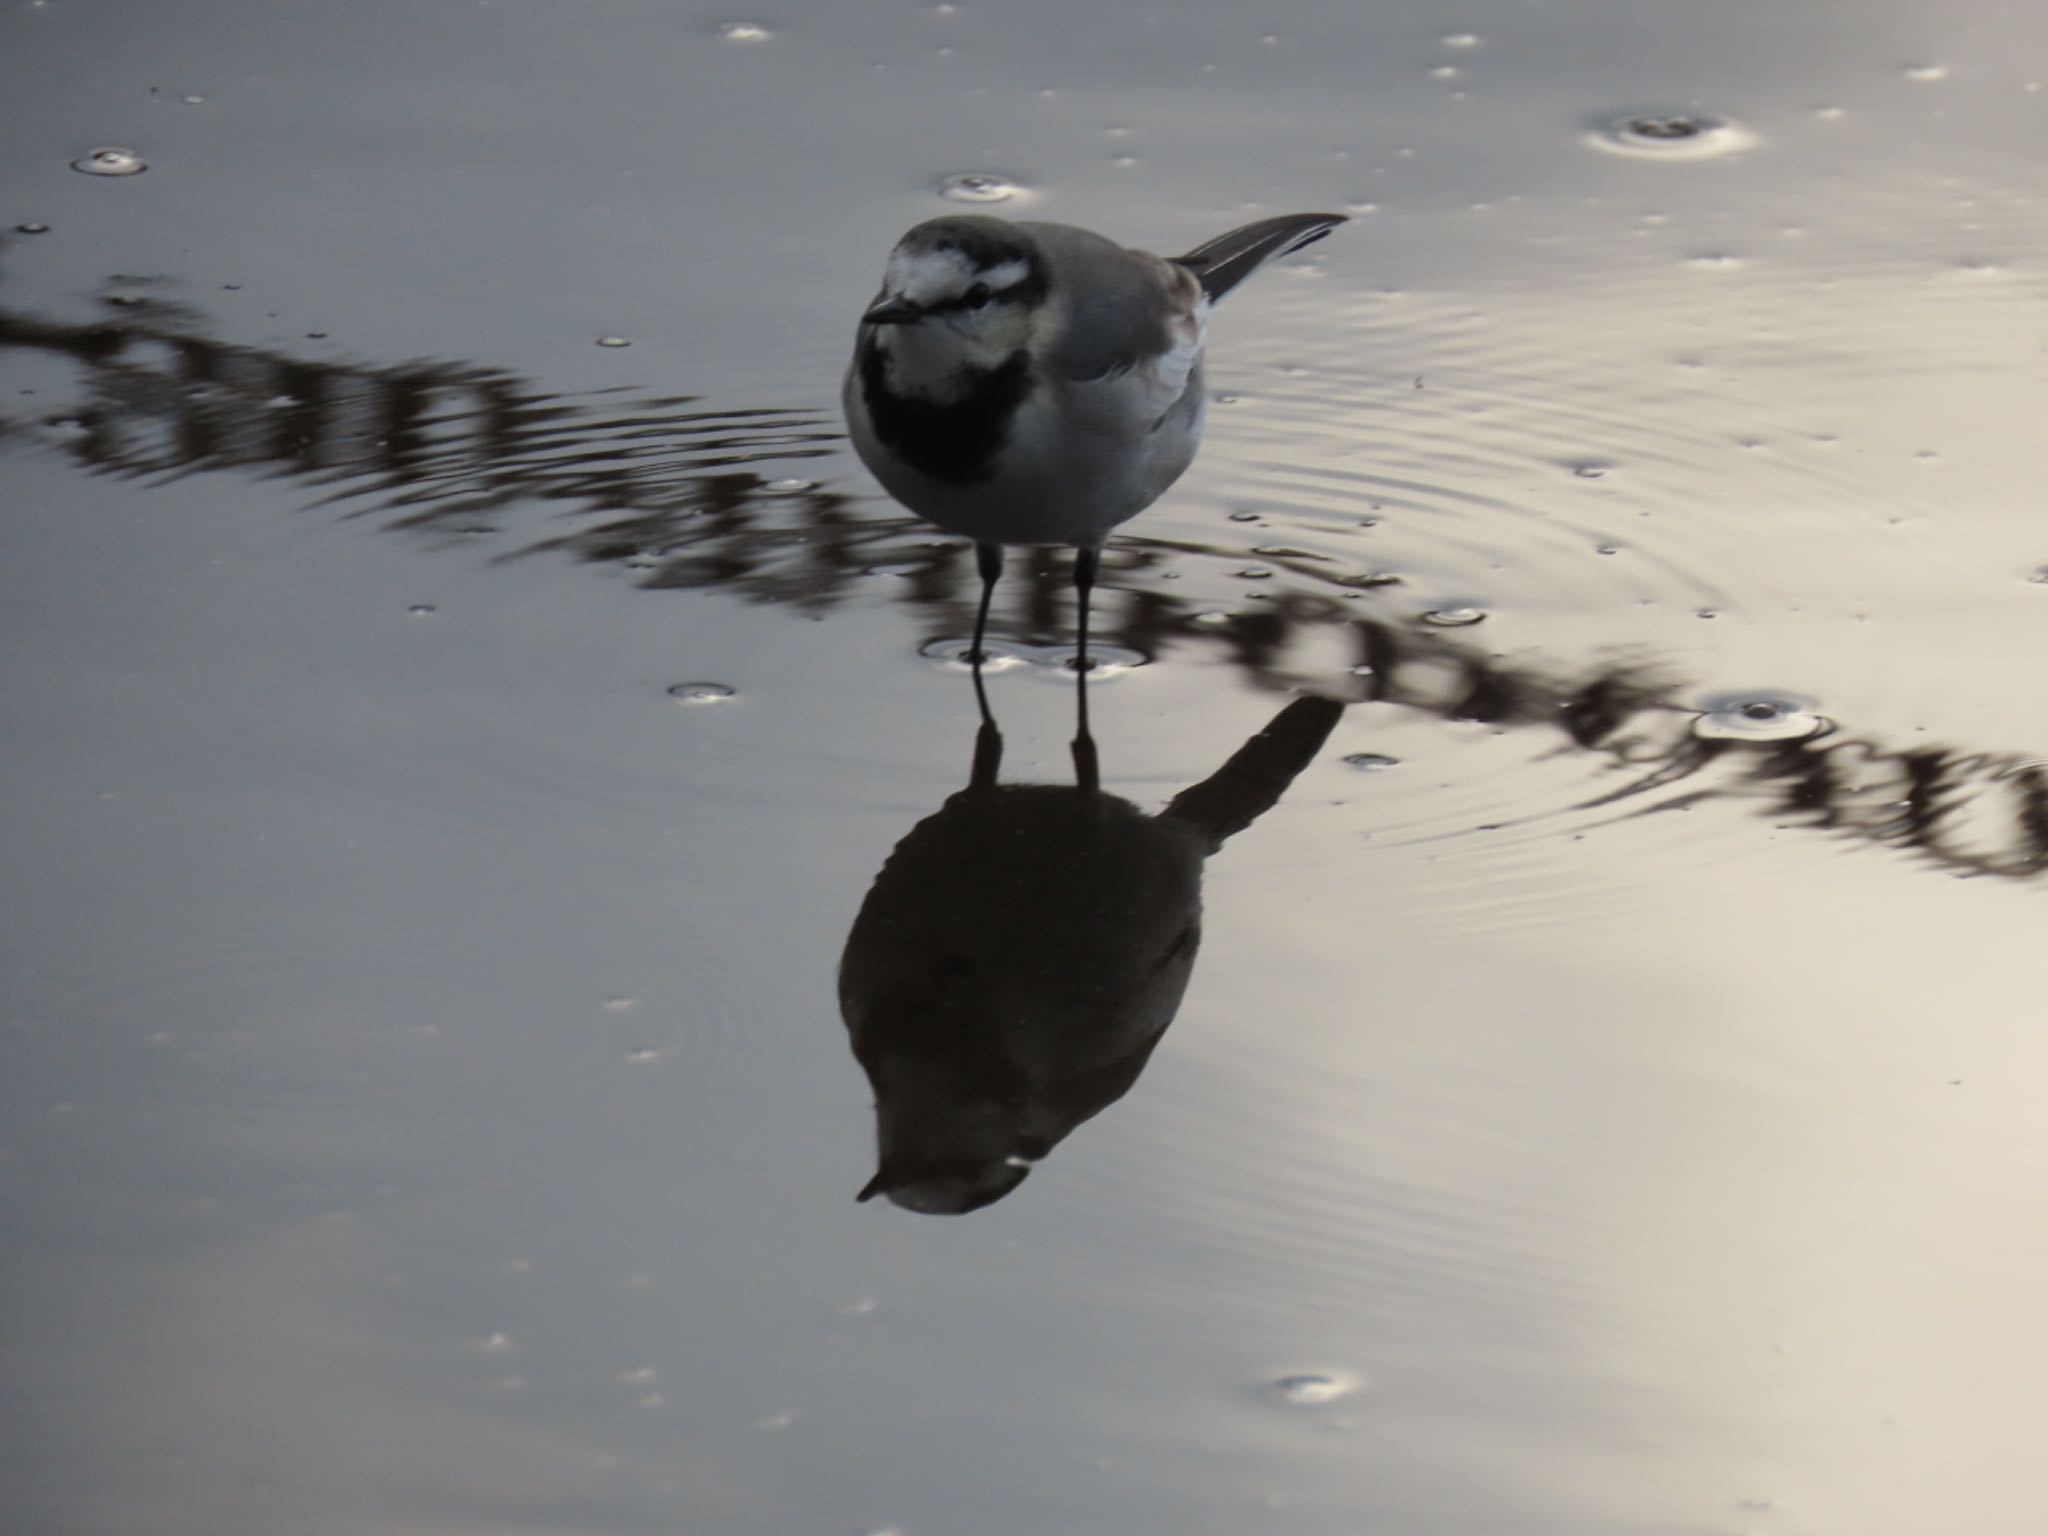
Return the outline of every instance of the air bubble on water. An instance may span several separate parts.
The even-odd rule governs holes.
[[[1212,396],[1214,404],[1226,406],[1238,404],[1241,397],[1233,393],[1219,393]]]
[[[120,147],[104,146],[92,149],[70,164],[73,169],[89,175],[112,177],[138,175],[149,167],[135,150]]]
[[[655,1064],[661,1059],[661,1050],[654,1048],[641,1048],[627,1053],[625,1059],[629,1064],[639,1066]]]
[[[942,177],[936,188],[941,196],[952,201],[976,204],[996,203],[1019,198],[1025,192],[1022,184],[1004,175],[987,172],[959,172]]]
[[[1695,160],[1722,156],[1755,147],[1756,139],[1750,131],[1724,117],[1694,112],[1647,112],[1627,114],[1601,122],[1587,137],[1591,145],[1611,152],[1650,158]]]
[[[416,603],[409,606],[407,610],[408,614],[414,616],[424,616],[431,615],[437,612],[437,606],[430,603]]]
[[[1595,460],[1577,460],[1568,462],[1566,466],[1574,476],[1584,479],[1601,479],[1615,467],[1610,462]]]
[[[653,1385],[658,1380],[658,1373],[655,1368],[648,1366],[624,1368],[615,1373],[616,1379],[623,1385],[644,1387]]]
[[[1480,45],[1481,39],[1477,34],[1466,32],[1457,32],[1444,35],[1439,41],[1443,46],[1462,49],[1474,48]]]
[[[1263,581],[1271,578],[1274,573],[1271,568],[1254,566],[1242,568],[1232,573],[1241,579],[1251,581]]]
[[[1338,1400],[1355,1389],[1355,1384],[1342,1376],[1318,1373],[1304,1373],[1279,1377],[1272,1385],[1273,1392],[1282,1402],[1298,1406],[1319,1406]]]
[[[769,493],[779,495],[793,495],[802,494],[818,489],[818,482],[796,477],[784,477],[767,482],[765,488]]]
[[[1428,610],[1421,615],[1422,621],[1435,627],[1450,628],[1467,627],[1481,623],[1488,617],[1487,611],[1474,606],[1458,605]]]
[[[2030,583],[2044,585],[2048,585],[2048,565],[2039,566],[2029,574],[2028,579]]]
[[[1695,611],[1695,618],[1706,620],[1712,620],[1719,616],[1717,610],[1709,608],[1701,608]]]
[[[1610,556],[1619,552],[1619,546],[1613,543],[1601,543],[1596,546],[1596,553],[1605,556]]]
[[[1787,694],[1757,692],[1753,693],[1716,695],[1703,701],[1703,707],[1692,723],[1692,735],[1703,740],[1773,744],[1806,740],[1830,730],[1831,722],[1814,710],[1813,701]]]
[[[1947,67],[1939,64],[1923,63],[1904,67],[1902,72],[1908,80],[1924,83],[1945,80],[1948,75]]]
[[[1229,520],[1241,523],[1251,523],[1259,521],[1261,514],[1252,510],[1238,510],[1229,513]]]
[[[596,337],[595,344],[600,347],[612,349],[625,348],[630,346],[631,342],[628,338],[614,334],[607,334]]]
[[[718,703],[736,697],[736,689],[723,683],[704,681],[679,683],[671,686],[666,690],[669,697],[686,706],[696,706]]]
[[[772,34],[768,27],[756,21],[735,20],[719,24],[716,34],[725,41],[737,43],[759,43],[769,40]]]
[[[180,99],[181,103],[187,105],[198,105],[205,104],[206,99],[203,95],[195,94],[184,94]]]
[[[1202,627],[1213,628],[1227,626],[1231,621],[1231,616],[1226,612],[1218,610],[1207,610],[1194,614],[1189,622]]]
[[[629,995],[612,995],[605,998],[602,1004],[605,1011],[616,1014],[630,1011],[638,1005],[639,998]]]
[[[1347,766],[1363,771],[1374,771],[1386,769],[1399,764],[1400,759],[1389,755],[1373,752],[1361,752],[1348,755],[1342,760]]]
[[[505,1355],[517,1352],[518,1346],[511,1336],[501,1331],[468,1340],[468,1347],[475,1353],[491,1355]]]
[[[46,223],[38,221],[29,221],[15,225],[16,233],[35,235],[49,232],[51,227]]]

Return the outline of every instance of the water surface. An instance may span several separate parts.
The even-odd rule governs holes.
[[[35,1533],[816,1531],[2025,1534],[2048,1518],[2032,1465],[2048,1372],[2035,939],[2048,841],[2038,429],[2048,398],[2042,170],[2048,19],[1996,5],[1343,5],[702,7],[16,3],[0,16],[0,430],[9,815],[0,1179],[8,1241],[0,1525]],[[975,598],[971,552],[890,506],[839,440],[837,376],[889,242],[967,176],[986,210],[1074,221],[1168,252],[1259,214],[1336,207],[1353,223],[1233,297],[1212,328],[1210,438],[1194,469],[1106,557],[1093,714],[1104,789],[1154,819],[1306,693],[1347,704],[1318,752],[1201,870],[1200,954],[1138,1074],[1001,1199],[956,1219],[855,1202],[876,1159],[873,1098],[838,1012],[839,956],[891,849],[971,783],[977,720],[958,654]],[[1012,559],[989,680],[1009,783],[1073,784],[1067,556]],[[981,935],[1009,976],[1061,958],[1042,924]],[[81,173],[110,148],[147,169]]]

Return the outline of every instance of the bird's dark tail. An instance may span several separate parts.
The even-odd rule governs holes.
[[[1344,215],[1328,213],[1306,213],[1269,218],[1235,229],[1209,241],[1173,261],[1194,273],[1210,301],[1216,301],[1268,262],[1294,252],[1322,238],[1334,227],[1348,220]]]

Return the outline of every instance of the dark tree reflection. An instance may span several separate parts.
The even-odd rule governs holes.
[[[938,644],[967,633],[977,589],[969,546],[806,475],[840,451],[832,412],[779,406],[718,407],[696,396],[556,395],[486,366],[424,362],[378,365],[318,362],[214,340],[193,311],[125,294],[102,321],[69,324],[0,310],[0,349],[71,359],[71,398],[10,397],[15,414],[0,417],[0,448],[56,447],[92,473],[144,478],[229,472],[283,479],[313,492],[312,501],[390,528],[454,539],[512,538],[505,560],[552,553],[627,570],[646,588],[715,588],[817,614],[885,584]],[[2029,878],[2048,868],[2048,775],[2029,758],[1963,746],[1895,749],[1829,722],[1797,742],[1739,742],[1705,736],[1679,682],[1621,665],[1574,678],[1502,661],[1444,634],[1379,613],[1375,595],[1391,578],[1295,551],[1261,555],[1276,577],[1231,613],[1207,609],[1169,589],[1166,578],[1243,562],[1247,551],[1138,536],[1111,545],[1097,597],[1097,633],[1146,660],[1186,650],[1220,655],[1262,688],[1318,690],[1513,728],[1554,732],[1560,745],[1608,758],[1620,783],[1591,803],[1625,814],[1725,795],[1747,796],[1778,821],[1902,849],[1951,872]],[[997,628],[1043,644],[1071,631],[1065,556],[1038,551],[1006,585]],[[556,528],[522,529],[538,512]]]

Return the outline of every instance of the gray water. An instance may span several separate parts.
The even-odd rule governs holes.
[[[652,3],[11,0],[0,20],[0,519],[9,846],[0,1045],[0,1528],[30,1536],[262,1533],[1641,1533],[2033,1536],[2048,1524],[2038,1451],[2048,1398],[2039,926],[2048,829],[2040,426],[2048,400],[2048,11],[1973,3],[1076,5],[798,4],[756,15]],[[1008,183],[989,211],[1078,222],[1167,253],[1261,214],[1331,207],[1353,222],[1231,297],[1211,328],[1209,440],[1190,475],[1109,548],[1090,701],[1105,790],[1154,819],[1307,694],[1348,706],[1213,858],[1181,850],[1157,943],[1204,915],[1149,1058],[1005,1198],[956,1218],[854,1200],[876,1168],[874,1099],[838,1009],[840,953],[890,850],[970,783],[972,553],[889,504],[840,440],[836,381],[889,244],[965,172]],[[1068,555],[1013,558],[996,614],[1003,782],[1073,784]],[[1014,990],[1073,975],[1057,846],[946,841],[943,920]],[[1043,920],[971,922],[973,893],[1031,873]],[[108,146],[147,165],[127,176],[71,169]]]

